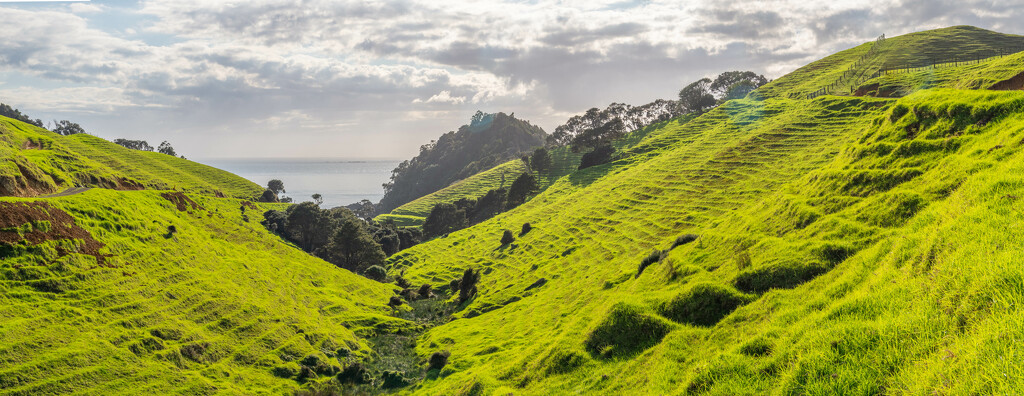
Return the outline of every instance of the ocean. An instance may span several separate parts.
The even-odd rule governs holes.
[[[307,158],[233,158],[231,159],[204,159],[199,162],[231,172],[265,187],[270,179],[279,179],[283,181],[286,193],[280,195],[292,197],[296,203],[304,201],[312,201],[311,194],[320,193],[325,201],[321,208],[328,208],[347,205],[367,199],[375,203],[383,197],[382,184],[390,180],[391,172],[402,160],[374,160]]]

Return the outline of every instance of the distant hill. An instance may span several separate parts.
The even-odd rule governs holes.
[[[446,133],[430,144],[422,146],[417,156],[400,164],[393,172],[390,182],[385,185],[385,194],[380,202],[378,212],[384,213],[456,182],[519,156],[545,143],[546,133],[539,127],[504,113],[488,114],[478,112],[469,125],[462,126],[459,130]]]
[[[33,196],[52,193],[71,187],[96,187],[127,190],[147,189],[176,190],[248,199],[258,197],[264,189],[252,182],[226,171],[176,157],[155,152],[132,150],[88,134],[63,136],[24,122],[0,116],[0,196]]]

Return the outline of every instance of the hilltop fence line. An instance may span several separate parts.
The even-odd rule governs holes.
[[[858,72],[861,67],[868,62],[880,51],[880,47],[884,44],[886,38],[883,33],[874,41],[868,51],[857,59],[854,64],[848,67],[837,80],[808,95],[808,99],[812,99],[825,94],[838,87],[843,86],[847,83],[849,79],[863,74]]]
[[[1024,45],[1000,48],[995,50],[979,52],[972,56],[956,56],[939,60],[934,59],[924,64],[912,64],[908,63],[894,67],[882,67],[863,80],[893,74],[945,67],[954,67],[972,64],[978,64],[993,58],[1002,57],[1024,52]],[[884,40],[884,34],[876,40],[871,49],[849,68],[834,82],[807,95],[809,100],[827,94],[840,87],[844,87],[848,84],[845,79],[856,75],[853,71],[866,60],[867,56],[873,53],[878,45]],[[856,88],[856,84],[850,84],[851,90]]]

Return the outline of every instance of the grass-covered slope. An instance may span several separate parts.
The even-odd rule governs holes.
[[[37,127],[5,117],[0,117],[0,196],[31,196],[55,192],[70,187],[96,187],[122,189],[137,189],[141,188],[186,191],[210,195],[221,195],[238,198],[256,198],[263,190],[260,186],[228,172],[183,159],[158,153],[132,150],[90,135],[61,136]]]
[[[850,93],[849,86],[855,87],[880,69],[909,66],[916,67],[930,65],[934,62],[946,62],[957,58],[962,60],[993,56],[999,50],[1024,47],[1024,36],[1004,34],[969,26],[957,26],[914,33],[888,38],[881,42],[870,42],[842,51],[806,65],[762,87],[758,91],[762,97],[777,97],[804,98],[809,94],[838,81],[843,81],[842,85],[831,92]],[[849,76],[843,80],[844,72]]]
[[[393,294],[390,287],[337,268],[288,245],[262,227],[255,206],[245,210],[239,200],[173,192],[95,189],[73,196],[45,199],[5,198],[0,201],[0,273],[0,393],[16,395],[59,394],[130,394],[289,393],[298,386],[299,363],[311,356],[326,364],[323,375],[341,365],[337,355],[370,356],[370,347],[363,338],[380,326],[401,322],[387,317],[386,300]]]
[[[468,267],[483,270],[478,296],[455,315],[460,318],[428,331],[416,346],[422,357],[441,349],[451,351],[449,367],[417,388],[422,394],[507,394],[619,393],[652,394],[952,393],[1019,393],[1024,385],[1016,360],[1024,330],[1019,307],[1024,294],[1019,228],[1024,224],[1017,200],[1024,195],[1021,143],[1024,139],[1024,93],[932,89],[900,99],[821,97],[811,101],[781,98],[733,101],[689,123],[672,122],[632,149],[624,160],[570,174],[519,208],[481,224],[393,255],[391,269],[416,283],[427,281],[443,286]],[[533,229],[507,246],[499,242],[503,229],[517,230],[528,221]],[[646,259],[654,249],[667,251],[659,258]]]

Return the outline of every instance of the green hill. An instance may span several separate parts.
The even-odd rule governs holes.
[[[160,153],[132,150],[87,134],[62,136],[11,118],[0,117],[0,179],[0,196],[31,196],[56,192],[69,187],[97,187],[129,190],[142,188],[155,189],[169,189],[213,195],[247,198],[259,197],[264,188],[231,173],[208,166]]]
[[[506,162],[543,145],[546,134],[541,128],[505,113],[487,114],[478,111],[470,124],[442,135],[435,141],[421,147],[420,152],[417,156],[400,164],[392,173],[390,182],[384,185],[385,193],[379,204],[379,212],[386,213],[414,200],[442,189],[454,183]]]
[[[423,358],[441,349],[451,352],[447,369],[417,385],[417,394],[662,394],[943,393],[966,394],[1019,393],[1024,386],[1019,366],[1010,362],[1022,346],[1020,265],[1018,197],[1024,196],[1021,174],[1024,93],[926,88],[901,99],[825,96],[810,100],[800,98],[838,66],[833,56],[776,81],[760,98],[733,101],[692,121],[669,123],[628,151],[624,159],[567,175],[524,205],[478,225],[414,247],[391,257],[391,271],[413,281],[445,285],[469,268],[481,271],[476,297],[454,315],[458,319],[427,331],[415,346]],[[975,65],[949,71],[948,87],[967,87],[973,79],[1003,79],[1006,74],[988,76]],[[503,230],[517,230],[528,221],[533,229],[506,246],[499,242]],[[948,30],[915,34],[942,37]],[[888,38],[894,47],[904,39]]]

